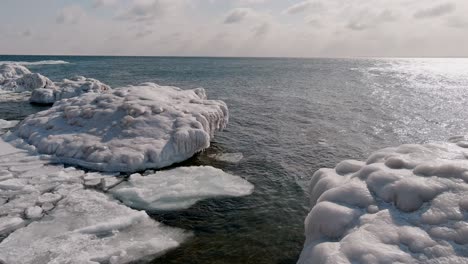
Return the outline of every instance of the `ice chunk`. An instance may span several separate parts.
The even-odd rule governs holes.
[[[43,104],[52,104],[56,101],[63,99],[75,97],[85,93],[105,93],[110,91],[110,87],[96,79],[88,78],[82,76],[78,76],[71,79],[65,79],[61,82],[57,82],[52,86],[48,88],[38,89],[33,90],[30,98],[30,102],[34,103]]]
[[[468,160],[463,137],[458,140],[454,138],[450,143],[437,143],[422,145],[405,145],[395,148],[389,148],[373,153],[365,163],[354,161],[343,161],[334,169],[321,169],[315,173],[311,180],[310,191],[312,209],[305,222],[306,241],[298,263],[304,264],[309,263],[432,263],[468,263],[468,186]]]
[[[196,153],[208,147],[215,132],[224,128],[228,121],[228,110],[225,102],[214,100],[207,100],[204,89],[184,90],[175,87],[161,86],[151,83],[146,83],[139,86],[132,86],[115,89],[110,94],[100,94],[90,93],[58,102],[50,109],[28,117],[18,126],[17,135],[37,148],[40,153],[53,155],[56,161],[83,166],[83,167],[102,171],[117,171],[130,172],[152,168],[161,168],[188,159]]]
[[[172,210],[188,208],[198,201],[209,197],[226,196],[242,196],[251,194],[253,190],[253,185],[240,177],[231,175],[219,169],[208,166],[202,166],[198,167],[181,167],[144,176],[137,174],[131,175],[128,181],[120,184],[116,187],[110,190],[113,195],[127,205],[136,209],[153,210]]]
[[[221,153],[219,154],[212,154],[208,155],[209,157],[219,161],[230,163],[236,163],[240,162],[243,158],[243,154],[241,153]]]
[[[170,249],[176,247],[186,238],[188,234],[179,229],[166,227],[153,220],[144,212],[136,211],[110,200],[103,194],[88,190],[77,190],[70,193],[67,197],[60,201],[57,207],[49,213],[48,219],[34,222],[23,228],[17,230],[6,238],[0,245],[0,260],[6,263],[94,263],[127,263],[139,260],[150,260]],[[21,219],[16,219],[16,223],[9,223],[19,225]]]
[[[18,92],[31,91],[35,89],[40,88],[53,87],[54,83],[48,78],[37,73],[31,73],[26,67],[16,64],[0,64],[0,86],[1,90],[5,91]]]
[[[14,121],[9,121],[1,119],[0,120],[0,129],[4,129],[11,128],[15,126],[19,123],[19,121],[13,120]]]
[[[83,189],[84,179],[99,179],[116,178],[111,175],[102,175],[98,173],[85,173],[72,167],[66,168],[59,165],[51,165],[46,157],[39,159],[27,152],[15,149],[0,139],[0,150],[4,151],[0,156],[0,174],[8,177],[0,182],[0,192],[1,196],[0,207],[0,263],[126,263],[153,259],[167,250],[178,246],[189,234],[183,230],[167,227],[149,218],[146,213],[130,209],[111,197],[96,191]],[[13,164],[23,164],[23,169],[15,168]]]

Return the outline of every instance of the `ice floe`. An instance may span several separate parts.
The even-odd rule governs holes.
[[[11,120],[11,121],[0,119],[0,129],[6,129],[11,128],[15,126],[20,122],[16,120]]]
[[[356,161],[344,161],[337,165],[335,169],[320,169],[313,175],[310,186],[310,201],[312,208],[305,221],[306,242],[298,263],[334,263],[338,264],[367,263],[468,263],[468,150],[463,138],[456,138],[448,143],[434,143],[422,145],[403,145],[399,147],[383,149],[372,154],[365,163]]]
[[[159,172],[148,172],[143,175],[134,174],[127,180],[118,174],[90,172],[51,163],[49,155],[36,155],[33,148],[26,150],[16,148],[0,139],[0,263],[21,263],[25,264],[48,263],[126,263],[149,261],[171,249],[180,245],[191,233],[181,229],[168,227],[151,219],[146,212],[132,209],[119,202],[114,195],[133,207],[139,203],[141,207],[175,209],[186,208],[200,199],[219,196],[238,196],[250,194],[253,188],[251,184],[239,177],[233,176],[211,167],[188,167]],[[21,145],[25,142],[9,132],[3,136],[16,145]],[[153,197],[150,192],[155,192]]]
[[[77,76],[71,79],[65,79],[60,82],[57,82],[52,86],[46,88],[34,89],[29,100],[33,103],[44,104],[52,104],[57,101],[64,99],[78,96],[85,93],[105,93],[110,91],[110,87],[96,79],[88,78],[81,76]]]
[[[207,100],[204,89],[183,90],[175,87],[159,86],[153,83],[146,83],[141,85],[118,88],[106,94],[87,93],[80,96],[56,102],[52,108],[29,116],[17,126],[17,135],[37,148],[38,153],[53,155],[56,161],[102,171],[134,172],[150,168],[161,168],[188,159],[196,153],[208,147],[215,132],[224,128],[228,121],[228,108],[224,102],[216,100]]]
[[[252,193],[253,189],[253,185],[240,177],[231,175],[219,169],[208,166],[201,166],[197,167],[180,167],[143,176],[140,174],[134,174],[130,176],[129,180],[112,189],[111,192],[115,197],[130,207],[149,211],[158,210],[175,210],[188,208],[198,201],[210,197],[235,197],[248,195]]]
[[[218,161],[229,163],[236,163],[240,162],[243,158],[243,154],[241,153],[218,153],[214,154],[210,154],[207,156]]]

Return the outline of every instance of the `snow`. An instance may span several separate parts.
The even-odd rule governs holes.
[[[34,103],[43,104],[52,104],[59,100],[75,97],[85,93],[104,93],[109,92],[111,88],[107,85],[103,83],[98,80],[81,76],[77,76],[71,79],[65,79],[60,82],[56,82],[54,86],[46,88],[37,89],[33,90],[30,98],[30,102]]]
[[[26,67],[16,64],[0,64],[0,89],[4,91],[15,92],[19,93],[22,92],[31,91],[38,88],[43,88],[50,87],[54,86],[53,82],[48,78],[37,73],[31,73]]]
[[[215,132],[224,128],[228,121],[228,109],[224,102],[216,100],[207,100],[204,89],[182,90],[176,87],[160,86],[153,83],[146,83],[139,86],[131,86],[114,89],[111,93],[105,94],[86,93],[80,96],[56,102],[52,108],[28,117],[18,125],[17,135],[36,148],[39,153],[52,155],[57,162],[77,165],[87,168],[102,171],[134,172],[150,168],[161,168],[187,159],[208,147]]]
[[[24,100],[28,95],[30,102],[41,104],[52,104],[56,101],[81,95],[84,93],[104,93],[109,92],[110,88],[109,86],[95,79],[79,76],[69,79],[65,79],[59,82],[54,82],[42,75],[37,73],[33,73],[19,63],[3,64],[0,61],[0,90],[5,100]],[[61,64],[61,61],[47,61],[45,62],[36,62],[39,64]],[[37,65],[35,64],[21,63],[24,65]],[[15,93],[20,93],[24,96],[15,95]]]
[[[192,234],[179,228],[171,228],[151,219],[145,211],[137,211],[126,206],[113,197],[117,196],[128,202],[134,199],[149,207],[180,209],[185,208],[201,199],[220,196],[238,196],[250,194],[253,188],[251,184],[241,178],[211,167],[193,167],[179,168],[167,171],[145,173],[145,177],[135,173],[126,181],[117,173],[85,172],[75,168],[50,163],[50,155],[37,155],[32,148],[25,150],[16,148],[0,139],[0,263],[126,263],[149,261],[169,250],[178,246]],[[16,145],[24,144],[22,139],[15,138],[14,134],[8,132],[3,136]],[[132,192],[142,196],[128,196]],[[157,196],[162,199],[150,199]]]
[[[239,163],[243,158],[243,154],[241,153],[219,153],[215,154],[211,154],[207,156],[218,161],[229,163],[234,163],[232,164]]]
[[[0,119],[0,129],[6,129],[11,128],[15,126],[20,122],[15,120],[9,121],[1,119]]]
[[[111,193],[125,204],[133,208],[149,211],[158,210],[171,210],[184,209],[190,207],[198,201],[210,197],[235,197],[248,195],[252,193],[253,189],[253,185],[240,177],[229,174],[219,169],[214,168],[210,166],[200,166],[198,167],[180,167],[143,176],[140,174],[132,174],[127,182],[122,183],[115,188],[111,190]]]
[[[372,154],[366,162],[352,161],[344,161],[338,164],[335,169],[320,169],[312,177],[310,187],[310,201],[312,208],[305,221],[306,241],[298,264],[312,263],[316,264],[325,263],[463,263],[468,263],[468,162],[466,158],[468,154],[464,138],[454,138],[450,142],[419,145],[403,145],[399,147],[383,149]]]

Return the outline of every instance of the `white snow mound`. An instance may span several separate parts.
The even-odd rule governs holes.
[[[22,92],[31,91],[38,88],[43,88],[50,87],[54,86],[53,82],[48,78],[37,73],[31,73],[26,67],[16,64],[0,64],[0,88],[2,91],[17,92]]]
[[[334,169],[320,169],[313,175],[310,186],[311,210],[305,221],[306,242],[298,264],[312,263],[316,264],[325,263],[344,264],[359,263],[468,263],[468,151],[466,142],[461,138],[454,138],[451,143],[437,143],[422,145],[403,145],[399,147],[380,150],[371,155],[366,162],[350,161],[343,161]]]
[[[173,169],[143,176],[139,174],[132,174],[127,182],[122,183],[110,191],[113,195],[127,205],[133,208],[149,211],[158,210],[175,210],[188,208],[200,200],[211,197],[237,197],[251,194],[253,190],[253,185],[240,177],[229,174],[219,169],[208,166],[202,166],[198,167],[180,167]]]
[[[11,120],[11,121],[0,119],[0,129],[6,129],[11,128],[15,126],[20,122],[16,120]]]
[[[207,100],[204,89],[184,90],[175,87],[159,86],[153,83],[146,83],[139,86],[132,86],[115,89],[109,94],[86,93],[81,96],[59,101],[51,108],[28,117],[18,125],[17,135],[36,147],[39,153],[53,155],[57,161],[102,171],[115,171],[130,172],[153,168],[161,168],[188,159],[196,153],[208,147],[215,132],[224,128],[228,121],[228,108],[224,102],[216,100]]]
[[[54,86],[38,89],[33,90],[30,98],[30,102],[34,103],[43,104],[52,104],[57,101],[64,99],[75,97],[85,93],[105,93],[110,91],[110,87],[96,79],[88,78],[82,76],[78,76],[71,79],[65,79],[60,82],[56,82]]]

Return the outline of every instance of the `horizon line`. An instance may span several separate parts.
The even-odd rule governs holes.
[[[49,54],[0,54],[0,56],[39,56],[62,57],[124,57],[161,58],[229,58],[236,59],[234,58],[245,59],[464,59],[468,58],[468,56],[339,56],[335,57],[317,56],[302,56],[304,57],[296,56],[228,56],[206,55],[105,55],[87,54],[79,55]]]

